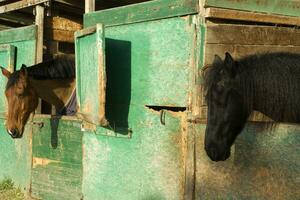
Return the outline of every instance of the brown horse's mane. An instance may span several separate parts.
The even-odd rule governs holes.
[[[75,64],[74,59],[67,57],[57,57],[57,58],[46,61],[32,66],[27,67],[23,64],[22,67],[25,66],[29,77],[40,80],[62,79],[76,78],[75,77]],[[8,80],[6,87],[6,90],[12,86],[16,84],[19,79],[20,74],[20,70],[18,70],[11,74],[11,75]]]

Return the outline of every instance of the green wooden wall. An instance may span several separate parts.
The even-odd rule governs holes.
[[[10,178],[14,181],[16,185],[28,191],[30,186],[31,166],[31,128],[30,124],[26,127],[24,135],[22,139],[18,139],[14,140],[7,134],[5,126],[5,119],[3,115],[0,120],[0,164],[0,180],[6,177]],[[30,26],[26,27],[19,28],[2,31],[0,33],[0,45],[7,44],[13,45],[15,48],[15,64],[16,68],[20,68],[21,64],[32,65],[35,63],[36,49],[36,26]],[[0,87],[2,88],[2,93],[1,98],[5,101],[4,91],[4,87]],[[1,85],[6,85],[6,80],[1,78]],[[0,63],[5,64],[2,59]]]
[[[176,123],[163,126],[159,124],[160,113],[143,107],[147,105],[181,107],[189,105],[189,92],[194,91],[195,84],[201,84],[201,79],[192,79],[196,75],[193,69],[197,67],[201,69],[203,64],[207,62],[205,42],[207,29],[204,19],[191,15],[197,12],[197,5],[192,9],[188,9],[187,1],[180,1],[185,4],[179,13],[166,9],[172,2],[179,3],[179,1],[154,1],[136,5],[85,14],[84,19],[84,27],[90,27],[100,23],[105,23],[107,84],[107,99],[106,104],[107,118],[115,132],[109,129],[98,127],[95,132],[88,132],[83,135],[84,152],[87,152],[83,158],[83,196],[87,199],[94,199],[98,195],[106,199],[183,199],[182,191],[175,180],[173,184],[166,184],[168,179],[183,180],[180,175],[181,171],[172,171],[179,165],[182,149],[171,141],[168,132],[177,127],[177,135],[183,137],[186,120],[183,116],[189,115],[189,111],[181,112],[175,112],[176,120],[181,119],[180,125]],[[205,152],[203,146],[205,125],[198,125],[185,134],[192,135],[196,131],[195,199],[296,199],[300,196],[296,189],[299,164],[296,158],[299,154],[298,144],[299,140],[299,126],[281,124],[270,132],[262,128],[262,123],[248,125],[233,148],[232,156],[228,161],[216,163],[210,161]],[[221,2],[207,1],[207,6],[224,7]],[[270,12],[265,8],[256,6],[258,12]],[[164,164],[159,165],[155,162],[148,162],[152,159],[159,160]],[[238,4],[247,8],[249,1]],[[156,2],[160,2],[161,8],[156,8]],[[163,158],[157,158],[157,154],[167,156]],[[138,14],[148,12],[145,17]],[[112,188],[117,188],[117,192],[111,192]],[[149,146],[149,138],[154,140]],[[169,175],[164,171],[170,169]],[[177,17],[188,14],[188,17]],[[108,152],[103,154],[94,152]],[[161,172],[166,176],[160,176]]]
[[[213,163],[207,158],[203,146],[203,141],[205,125],[193,125],[187,122],[187,118],[190,114],[186,108],[190,106],[191,93],[195,92],[196,83],[200,84],[201,80],[197,78],[195,68],[203,65],[206,53],[205,39],[206,27],[203,20],[197,16],[198,0],[159,0],[136,5],[90,13],[84,16],[84,27],[90,27],[102,22],[106,27],[101,35],[105,48],[105,69],[107,77],[105,111],[105,116],[111,125],[105,127],[97,126],[95,130],[83,129],[81,121],[70,118],[61,118],[36,116],[33,123],[29,123],[23,138],[18,140],[11,140],[4,128],[5,119],[0,119],[0,145],[6,147],[1,149],[0,162],[0,178],[11,177],[17,185],[28,188],[31,180],[31,195],[36,198],[47,199],[83,199],[87,200],[102,199],[172,200],[183,199],[186,187],[187,165],[187,136],[192,136],[196,131],[195,171],[196,175],[195,182],[191,183],[191,187],[195,184],[195,199],[296,199],[300,196],[297,189],[299,169],[299,126],[281,124],[271,132],[262,129],[260,124],[249,124],[233,148],[232,157],[226,162]],[[0,44],[9,43],[17,47],[16,62],[17,69],[22,63],[30,65],[35,62],[36,26],[14,29],[9,32],[0,32]],[[98,76],[89,75],[80,77],[82,82],[89,81],[91,88],[98,80]],[[225,7],[219,2],[207,0],[207,6]],[[235,5],[243,5],[246,9],[250,1],[246,1]],[[91,47],[94,35],[86,40]],[[93,91],[91,98],[99,93]],[[94,70],[84,69],[92,74]],[[80,59],[92,59],[86,56]],[[162,112],[156,108],[166,110]]]
[[[23,190],[29,191],[30,187],[31,165],[31,147],[30,142],[31,138],[30,130],[30,126],[25,130],[25,134],[23,138],[18,140],[14,140],[7,134],[5,126],[5,120],[0,118],[0,145],[1,149],[0,156],[0,180],[3,180],[4,178],[8,178],[12,179],[16,186],[19,186]]]
[[[85,29],[81,31],[76,32],[75,40],[76,60],[76,79],[77,77],[76,86],[77,100],[79,107],[79,111],[78,111],[83,119],[92,123],[99,125],[103,125],[107,124],[105,117],[106,84],[106,75],[105,52],[105,38],[104,27],[102,24],[98,24],[97,26],[90,29]],[[88,30],[90,32],[85,33]],[[90,59],[86,59],[87,56]]]
[[[36,54],[36,46],[37,26],[35,25],[31,25],[33,26],[29,26],[18,28],[10,29],[2,31],[0,31],[0,45],[3,44],[10,44],[16,47],[17,48],[16,59],[16,64],[15,62],[16,70],[20,68],[22,64],[31,65],[35,64]]]
[[[97,128],[96,132],[85,133],[83,137],[83,144],[85,155],[83,159],[83,191],[84,199],[95,199],[96,197],[106,199],[182,199],[185,180],[184,162],[183,126],[186,116],[186,112],[167,112],[165,121],[166,125],[162,125],[160,121],[160,113],[145,106],[165,106],[185,108],[189,97],[189,89],[191,70],[193,65],[194,53],[193,49],[195,32],[195,27],[192,21],[192,17],[175,17],[173,18],[109,27],[105,28],[105,47],[107,84],[106,89],[106,116],[110,124],[110,128]],[[82,81],[88,78],[91,82],[91,77],[82,77]],[[115,192],[111,191],[113,187]]]
[[[41,127],[36,125],[33,127],[32,144],[32,168],[31,191],[31,196],[40,199],[45,199],[58,200],[65,199],[80,200],[82,197],[82,165],[83,153],[82,134],[80,127],[80,122],[72,120],[56,118],[48,116],[49,117],[36,117],[33,122],[44,125]]]
[[[113,135],[109,130],[99,127],[96,132],[88,132],[84,134],[83,140],[83,144],[85,155],[83,159],[83,191],[84,199],[111,199],[128,200],[126,199],[164,200],[181,199],[183,194],[184,172],[184,158],[182,126],[181,125],[184,121],[184,113],[175,113],[167,112],[165,118],[165,126],[160,123],[159,116],[159,112],[155,112],[147,109],[143,106],[130,106],[129,120],[132,133],[132,137],[108,136],[105,135]]]
[[[180,16],[185,15],[196,13],[198,12],[198,0],[157,0],[148,2],[116,8],[99,11],[88,13],[84,15],[84,27],[92,26],[98,23],[102,23],[106,26],[125,24],[149,21],[157,19]]]
[[[105,31],[106,44],[107,74],[107,82],[107,104],[117,104],[151,105],[164,106],[185,107],[188,99],[190,76],[192,66],[194,38],[195,30],[190,17],[182,18],[176,17],[172,18],[121,26],[108,27]]]

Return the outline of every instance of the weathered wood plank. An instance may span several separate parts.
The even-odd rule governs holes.
[[[75,33],[75,35],[77,38],[85,36],[89,34],[92,34],[96,32],[96,26],[94,26],[80,30]]]
[[[51,40],[63,42],[67,42],[74,43],[74,32],[76,31],[67,31],[63,30],[53,29],[46,28],[45,34],[45,38],[49,40]]]
[[[0,15],[0,19],[2,20],[6,20],[7,22],[7,20],[11,22],[16,23],[23,25],[32,25],[34,21],[34,19],[29,15],[21,13],[15,12],[13,14],[11,13],[4,13]]]
[[[220,24],[219,24],[207,24],[206,44],[227,44],[232,45],[236,44],[245,45],[283,45],[300,46],[300,28],[292,28],[269,26],[245,25]]]
[[[232,9],[239,10],[244,10],[254,12],[260,12],[277,14],[281,15],[294,16],[299,17],[300,15],[300,1],[296,0],[258,0],[260,1],[254,0],[222,0],[223,1],[217,0],[206,0],[205,3],[205,7],[215,7]]]
[[[76,31],[82,29],[82,23],[79,21],[72,20],[61,16],[55,16],[51,17],[47,17],[45,23],[45,27],[47,28],[69,31]]]
[[[43,47],[44,29],[44,7],[38,5],[34,8],[36,9],[35,23],[37,26],[37,43],[36,58],[36,62],[38,63],[42,62],[43,58]]]
[[[88,13],[84,15],[84,27],[92,26],[98,23],[102,23],[108,26],[122,24],[126,24],[144,21],[148,21],[158,19],[170,17],[190,14],[198,12],[198,0],[155,0],[157,1],[152,1],[138,4],[121,7],[114,9],[109,9],[101,11],[96,12]]]
[[[66,5],[70,7],[75,7],[77,8],[84,9],[84,3],[83,1],[73,0],[56,0],[54,1],[65,5]]]
[[[206,44],[205,57],[204,61],[204,65],[211,64],[214,58],[215,53],[216,54],[223,58],[224,58],[225,53],[228,52],[236,59],[240,58],[244,56],[253,54],[257,53],[276,52],[290,52],[299,53],[300,51],[300,46],[290,46],[270,45],[238,45],[218,44]]]
[[[41,63],[43,60],[43,53],[44,29],[44,7],[39,5],[38,4],[35,8],[35,23],[37,26],[37,33],[36,58],[36,63]],[[42,101],[40,98],[38,101],[38,105],[36,109],[36,113],[41,113],[42,111]]]
[[[32,6],[46,2],[50,1],[48,0],[22,0],[24,1],[19,1],[9,4],[2,6],[0,6],[0,13],[3,13],[12,11],[28,7]]]
[[[233,20],[247,21],[254,22],[269,23],[278,24],[291,25],[300,26],[300,18],[298,17],[292,17],[286,16],[276,15],[261,13],[242,11],[233,10],[227,9],[211,8],[207,8],[205,11],[205,17],[208,18],[215,18]]]
[[[85,13],[87,13],[95,11],[95,0],[85,0]]]
[[[195,174],[195,165],[196,161],[195,154],[195,129],[194,124],[186,122],[186,118],[183,119],[184,123],[183,122],[181,126],[182,126],[183,141],[184,157],[185,175],[184,196],[183,200],[192,200],[194,199],[195,179],[196,179]]]

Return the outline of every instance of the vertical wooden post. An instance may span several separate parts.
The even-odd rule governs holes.
[[[44,7],[39,5],[38,4],[35,8],[35,24],[36,24],[38,29],[37,33],[36,58],[36,63],[41,63],[43,60],[43,44],[44,26]],[[43,100],[39,99],[39,103],[37,109],[36,108],[36,113],[41,113],[42,111],[42,101]]]
[[[37,45],[36,62],[38,63],[42,62],[43,58],[43,44],[44,26],[44,7],[39,5],[38,5],[34,8],[36,9],[35,16],[35,23],[38,27],[37,40]]]
[[[87,13],[95,11],[95,0],[85,0],[85,13]]]

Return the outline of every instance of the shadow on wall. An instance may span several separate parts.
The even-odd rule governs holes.
[[[131,96],[131,42],[129,41],[118,40],[106,38],[106,73],[107,77],[106,94],[106,116],[109,122],[112,129],[116,132],[120,134],[127,135],[129,126],[128,123],[128,118]]]
[[[58,145],[58,130],[59,122],[61,118],[60,116],[52,116],[50,120],[51,130],[51,147],[54,149],[56,149]]]

